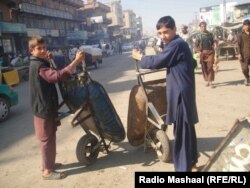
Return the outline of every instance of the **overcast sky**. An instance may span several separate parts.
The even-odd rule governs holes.
[[[172,16],[175,20],[177,25],[187,24],[194,20],[195,16],[199,12],[199,8],[209,6],[217,5],[223,3],[223,0],[168,0],[121,0],[123,10],[130,9],[134,11],[137,15],[142,17],[143,25],[144,30],[151,33],[155,32],[155,27],[156,23],[160,17],[168,15]],[[245,3],[249,3],[250,0],[226,0],[226,2],[237,2],[240,4]],[[99,0],[99,2],[106,3],[112,0]]]

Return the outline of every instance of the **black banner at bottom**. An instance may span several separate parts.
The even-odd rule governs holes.
[[[234,186],[241,187],[245,186],[249,187],[250,183],[250,172],[199,172],[195,173],[187,172],[135,172],[135,188],[139,188],[147,186],[162,187],[166,188],[167,187],[172,187],[177,185],[175,184],[190,184],[194,187],[196,185],[200,187],[201,186],[218,187],[218,185],[227,184],[233,184]]]

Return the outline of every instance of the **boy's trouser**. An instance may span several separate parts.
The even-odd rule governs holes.
[[[213,67],[214,61],[214,57],[215,55],[213,51],[210,51],[206,54],[207,53],[203,52],[200,57],[200,62],[203,75],[204,79],[204,80],[209,82],[214,81],[214,76],[215,78]]]
[[[57,125],[55,121],[56,120],[50,119],[48,120],[34,116],[34,123],[35,131],[36,135],[40,142],[40,147],[42,159],[42,170],[46,169],[50,170],[53,170],[55,164],[56,152],[56,135]]]
[[[173,155],[175,171],[180,172],[191,171],[193,164],[194,166],[197,162],[198,157],[197,148],[197,141],[195,129],[194,125],[189,125],[184,119],[183,107],[180,103],[177,108],[177,118],[175,123],[174,124],[174,135],[175,137]]]

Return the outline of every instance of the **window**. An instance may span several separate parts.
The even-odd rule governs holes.
[[[8,53],[13,52],[11,43],[11,39],[2,39],[2,44],[4,51],[4,53]]]
[[[3,21],[3,13],[1,9],[0,10],[0,21]]]

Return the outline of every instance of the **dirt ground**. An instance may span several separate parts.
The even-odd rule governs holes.
[[[115,187],[122,188],[130,188],[134,187],[134,171],[173,171],[173,163],[163,163],[159,161],[154,151],[144,152],[142,146],[138,147],[131,146],[126,139],[122,142],[117,144],[112,144],[111,151],[108,155],[100,153],[95,164],[87,167],[78,164],[75,154],[76,145],[79,139],[84,133],[80,127],[72,128],[68,123],[70,117],[63,120],[62,126],[58,129],[57,138],[57,161],[64,164],[59,171],[63,171],[69,175],[65,180],[51,181],[46,181],[42,180],[40,172],[40,155],[37,141],[33,133],[32,118],[28,116],[19,119],[11,120],[2,124],[0,128],[0,180],[2,188],[9,188],[64,187],[71,188],[76,187],[111,188]],[[205,87],[200,68],[196,72],[196,87],[197,103],[199,118],[199,122],[196,126],[198,141],[198,148],[200,155],[198,166],[200,170],[207,162],[209,158],[233,126],[236,119],[250,115],[250,87],[243,86],[243,76],[241,72],[240,66],[237,60],[224,61],[223,58],[219,65],[220,67],[215,79],[215,88]],[[103,84],[109,95],[121,119],[126,131],[127,121],[128,98],[130,90],[136,82],[133,60],[125,55],[119,56],[109,57],[99,70],[94,71],[90,74]],[[28,90],[28,84],[24,82],[18,89],[23,92]],[[172,127],[169,127],[167,134],[173,140],[172,131]],[[27,106],[19,114],[30,113]],[[106,66],[112,67],[113,73]],[[20,135],[27,135],[20,138]],[[108,79],[106,75],[111,75]]]

